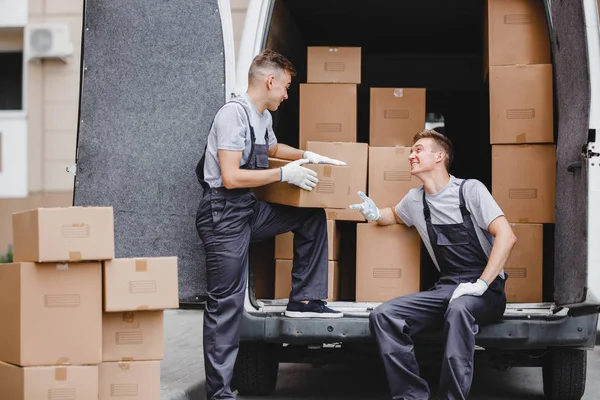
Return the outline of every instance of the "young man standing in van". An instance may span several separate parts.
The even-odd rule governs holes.
[[[486,187],[480,181],[458,179],[448,173],[453,157],[453,148],[449,139],[433,130],[425,130],[415,136],[409,159],[412,174],[422,181],[422,186],[411,190],[394,208],[378,209],[373,201],[361,193],[364,203],[351,205],[351,208],[360,210],[367,220],[383,225],[399,223],[416,227],[429,253],[440,273],[440,279],[430,290],[393,299],[376,307],[370,315],[370,329],[376,340],[385,368],[392,399],[415,400],[429,399],[430,394],[427,382],[420,377],[411,337],[427,329],[443,328],[446,340],[440,380],[440,399],[467,399],[472,382],[475,338],[480,326],[500,319],[505,311],[506,301],[504,286],[506,278],[503,268],[516,241],[510,225]]]
[[[278,143],[273,131],[270,111],[275,111],[288,96],[287,92],[296,70],[284,56],[266,49],[254,59],[248,72],[248,91],[241,96],[227,103],[217,112],[209,133],[205,152],[196,169],[197,176],[204,189],[196,217],[196,226],[206,254],[208,300],[205,307],[203,341],[206,377],[207,400],[234,399],[230,386],[239,345],[241,321],[244,303],[247,275],[248,253],[250,242],[259,241],[290,231],[294,232],[294,257],[292,273],[292,289],[285,315],[295,317],[339,318],[343,314],[327,307],[322,299],[328,298],[328,266],[326,217],[323,209],[297,208],[257,201],[250,188],[278,182],[287,182],[306,190],[312,190],[318,182],[316,172],[301,166],[306,163],[323,163],[341,165],[345,163]],[[268,156],[293,161],[280,168],[269,169]]]

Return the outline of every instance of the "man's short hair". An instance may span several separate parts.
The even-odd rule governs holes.
[[[414,136],[413,140],[413,144],[419,140],[425,138],[429,138],[433,140],[434,146],[432,150],[437,152],[440,151],[446,153],[445,162],[445,166],[447,171],[449,171],[454,158],[454,152],[452,143],[447,137],[432,129],[425,129]]]
[[[291,62],[284,56],[272,50],[266,49],[254,58],[249,69],[248,76],[248,80],[251,81],[256,78],[261,76],[265,76],[271,73],[278,77],[282,71],[287,71],[292,77],[296,75],[296,70]]]

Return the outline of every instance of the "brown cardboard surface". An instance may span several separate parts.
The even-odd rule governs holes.
[[[358,190],[367,193],[368,152],[368,145],[364,143],[321,142],[309,141],[307,144],[306,149],[321,155],[343,161],[347,163],[351,170],[351,175],[349,199],[347,205],[351,204],[352,200],[357,196]],[[353,213],[351,217],[355,218]]]
[[[512,229],[517,238],[517,242],[512,251],[505,265],[504,270],[508,277],[505,287],[506,296],[509,303],[520,302],[542,302],[543,252],[543,224],[511,224]]]
[[[114,257],[114,230],[113,207],[59,207],[57,208],[41,208],[13,214],[14,261],[43,262],[66,262],[89,261],[110,259]]]
[[[300,84],[299,125],[299,145],[301,149],[306,149],[306,141],[341,142],[357,142],[357,84]]]
[[[353,221],[362,222],[366,221],[366,220],[359,211],[346,208],[348,209],[325,209],[327,219],[331,220],[344,221]],[[350,195],[350,203],[361,203],[362,201],[358,195],[354,196]]]
[[[418,292],[420,288],[420,238],[416,230],[400,224],[385,226],[380,226],[374,223],[357,224],[357,251],[356,274],[356,301],[377,302],[383,302],[399,296]]]
[[[369,145],[382,147],[389,146],[412,146],[414,136],[425,128],[426,116],[426,90],[421,88],[370,88],[370,128]]]
[[[109,260],[104,262],[104,311],[108,312],[125,311],[154,310],[175,309],[179,307],[177,257],[151,257],[149,258],[126,258]]]
[[[99,365],[99,395],[98,400],[113,400],[116,398],[125,398],[129,400],[160,400],[161,395],[160,391],[160,361],[136,361],[132,362],[113,362],[103,363]]]
[[[292,232],[288,232],[288,233],[277,235],[275,239],[275,259],[285,259],[289,260],[294,258],[293,247],[293,238],[294,236]],[[332,220],[328,220],[327,223],[328,247],[328,260],[339,260],[339,252],[340,236],[337,229],[336,222]]]
[[[556,185],[555,181],[556,171],[556,152],[554,144],[541,144],[537,145],[492,145],[492,195],[510,222],[531,223],[553,223],[555,219]]]
[[[158,311],[148,311],[103,313],[103,350],[102,361],[129,361],[162,360],[164,356],[164,325],[163,310]]]
[[[410,189],[421,186],[422,182],[417,178],[411,175],[410,170],[410,163],[408,159],[411,147],[369,147],[369,186],[368,195],[375,203],[380,208],[391,207],[395,207],[402,198],[407,194]]]
[[[317,46],[307,46],[307,83],[361,83],[361,47],[339,47]]]
[[[551,62],[550,55],[550,43],[547,22],[543,2],[539,0],[488,0],[485,26],[487,27],[484,53],[484,75],[487,75],[488,66],[526,64],[547,64]]]
[[[494,66],[490,68],[490,144],[498,144],[553,143],[553,100],[552,77],[552,65],[548,64],[543,65],[503,66]]]
[[[0,330],[0,360],[22,366],[37,366],[63,364],[97,364],[101,362],[102,340],[102,283],[101,264],[97,262],[70,264],[53,264],[17,263],[0,265],[0,316],[3,326]]]
[[[351,175],[351,171],[349,166],[336,166],[320,164],[304,164],[303,166],[316,172],[319,180],[317,186],[311,191],[304,190],[297,186],[284,182],[279,182],[252,189],[259,200],[274,203],[298,207],[331,208],[348,208],[348,194],[350,189]],[[290,161],[271,158],[269,158],[269,168],[278,168],[287,164]]]
[[[275,299],[281,299],[288,298],[292,289],[292,275],[293,260],[276,260],[275,275]],[[328,261],[328,298],[323,300],[330,301],[336,301],[339,297],[339,265],[337,261]]]

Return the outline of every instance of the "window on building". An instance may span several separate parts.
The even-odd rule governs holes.
[[[0,110],[23,110],[23,52],[0,52]]]

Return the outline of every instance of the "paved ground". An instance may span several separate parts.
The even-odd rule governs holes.
[[[299,364],[282,364],[277,388],[273,395],[261,399],[268,400],[330,400],[353,399],[389,400],[386,391],[386,385],[381,369],[368,365],[338,366],[327,366],[320,368]],[[204,400],[203,387],[204,372],[203,368],[201,335],[202,311],[184,311],[178,310],[165,312],[165,358],[162,363],[162,400]],[[481,363],[477,366],[470,400],[543,400],[541,368],[516,368],[506,372],[501,372]],[[600,346],[588,355],[588,369],[586,393],[583,400],[596,400],[600,391]],[[258,399],[248,396],[238,396],[238,400]],[[431,376],[432,391],[435,392],[435,377]]]

